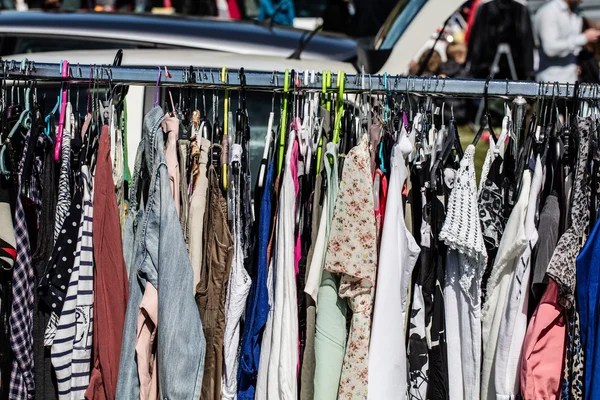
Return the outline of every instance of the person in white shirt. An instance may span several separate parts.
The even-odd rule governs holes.
[[[552,0],[540,8],[534,18],[534,30],[539,43],[539,68],[536,75],[536,81],[553,82],[562,82],[575,83],[578,79],[577,56],[584,45],[595,42],[600,38],[600,30],[594,29],[588,29],[582,33],[583,19],[577,12],[577,7],[584,0]]]

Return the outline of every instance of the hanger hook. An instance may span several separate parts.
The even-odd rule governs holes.
[[[491,79],[491,75],[488,75],[488,76],[486,79],[484,87],[484,107],[486,115],[490,114],[489,113],[488,102],[488,97],[489,83],[492,78]]]

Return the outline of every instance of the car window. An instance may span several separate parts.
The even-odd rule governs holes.
[[[392,11],[377,35],[374,42],[375,48],[381,50],[391,50],[415,17],[423,7],[428,0],[399,0],[393,11]]]
[[[296,17],[301,18],[317,18],[322,17],[325,10],[327,6],[327,2],[322,0],[294,0],[294,5],[295,9]]]
[[[2,42],[2,55],[59,51],[82,50],[102,50],[120,48],[127,49],[150,48],[156,47],[151,44],[134,43],[125,41],[109,40],[104,40],[89,38],[70,38],[50,36],[40,36],[29,35],[25,36],[4,36]]]

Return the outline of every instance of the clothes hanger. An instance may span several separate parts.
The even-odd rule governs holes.
[[[61,148],[62,142],[62,136],[64,128],[64,122],[67,99],[67,84],[65,81],[67,77],[68,67],[69,63],[65,59],[61,63],[61,77],[63,78],[63,82],[61,84],[61,102],[59,118],[59,122],[57,130],[56,140],[54,152],[54,159],[57,163],[60,159]]]
[[[266,136],[265,141],[265,146],[263,150],[263,155],[259,169],[258,177],[257,182],[257,187],[262,188],[264,187],[264,182],[266,178],[266,170],[268,165],[271,142],[275,132],[273,131],[274,113],[275,91],[273,91],[272,98],[272,108],[269,117]]]
[[[246,135],[247,124],[246,93],[245,85],[246,79],[243,66],[239,71],[240,88],[238,92],[238,107],[236,111],[236,130],[234,139],[234,143],[242,144],[245,133]]]
[[[321,92],[322,94],[320,100],[321,105],[325,107],[328,112],[330,111],[330,103],[328,103],[327,99],[331,81],[330,78],[330,73],[327,71],[323,71],[321,77],[322,75],[322,87]],[[323,154],[323,149],[324,141],[322,133],[324,118],[325,117],[321,116],[321,122],[319,132],[318,141],[316,155],[317,153],[316,162],[316,174],[318,175],[320,170],[321,162]]]
[[[221,162],[222,148],[221,143],[223,135],[223,125],[220,124],[218,112],[219,98],[218,94],[215,89],[213,92],[213,125],[214,129],[212,129],[211,134],[211,145],[210,160],[216,172],[219,182],[221,179]],[[212,77],[212,71],[211,74]]]
[[[212,137],[213,125],[210,121],[208,117],[206,105],[206,95],[204,87],[202,89],[202,105],[203,113],[200,120],[200,131],[202,137],[208,139]]]
[[[278,174],[281,174],[282,169],[284,161],[285,145],[285,138],[287,130],[287,122],[288,102],[288,98],[290,82],[290,77],[289,70],[286,68],[284,76],[284,83],[283,106],[283,110],[281,114],[281,122],[279,139],[278,166]]]
[[[25,108],[21,113],[17,121],[9,133],[4,142],[14,141],[15,134],[19,131],[19,136],[16,137],[20,140],[24,140],[26,136],[22,133],[27,131],[31,128],[33,120],[31,110],[30,96],[31,92],[31,87],[27,87],[25,94]],[[5,162],[7,142],[5,143],[0,150],[0,171],[5,177],[9,177],[14,171],[9,171],[6,165],[6,160]],[[21,72],[25,72],[24,69],[27,62],[25,58],[21,64]]]
[[[489,113],[488,102],[488,93],[489,83],[491,79],[491,75],[486,78],[484,89],[484,114],[482,123],[472,143],[473,146],[476,146],[483,132],[487,129],[492,136],[495,142],[498,140],[493,130],[492,124],[491,117]]]
[[[230,93],[227,87],[224,94],[224,121],[222,133],[222,137],[227,137],[229,134],[230,126],[229,111]],[[224,160],[226,161],[221,163],[221,179],[222,189],[225,193],[227,191],[228,179],[228,160]],[[221,69],[220,81],[225,84],[228,83],[228,72],[226,66]]]
[[[116,91],[113,96],[114,99],[116,99],[115,108],[118,114],[122,112],[124,105],[125,99],[128,93],[129,89],[129,85],[122,84],[116,87]],[[112,64],[114,66],[121,66],[123,58],[123,49],[118,49]]]
[[[333,139],[332,141],[336,144],[340,142],[340,138],[342,129],[342,120],[344,109],[344,102],[343,95],[344,97],[345,79],[345,75],[343,71],[339,71],[337,77],[337,85],[339,90],[337,98],[335,116]]]
[[[437,171],[447,163],[453,149],[458,153],[458,152],[462,153],[462,148],[457,133],[458,131],[454,120],[452,119],[449,124],[446,138],[443,144],[442,150],[439,155],[430,171],[430,176],[429,180],[431,187],[433,193],[437,193],[438,176]],[[462,155],[460,157],[462,160]]]

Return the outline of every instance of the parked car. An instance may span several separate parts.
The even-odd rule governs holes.
[[[0,56],[5,57],[11,54],[50,51],[124,48],[137,49],[162,48],[198,49],[240,54],[250,54],[262,56],[290,57],[307,37],[310,32],[289,27],[265,25],[254,21],[233,21],[208,18],[182,16],[143,14],[75,12],[48,12],[34,11],[30,12],[2,11],[0,15]],[[345,36],[333,33],[317,33],[307,42],[300,56],[301,59],[309,59],[343,61],[351,63],[355,61],[356,51],[355,41]]]
[[[364,65],[366,72],[374,74],[386,71],[391,74],[402,74],[407,72],[409,63],[446,19],[455,12],[464,0],[400,0],[375,38],[361,38],[356,40],[343,35],[303,30],[288,27],[270,26],[250,21],[227,21],[204,18],[137,14],[87,13],[0,12],[0,56],[5,58],[12,54],[55,51],[106,49],[141,49],[160,48],[199,49],[225,53],[278,57],[283,59],[291,57],[306,60],[339,61],[347,63],[356,72]]]

